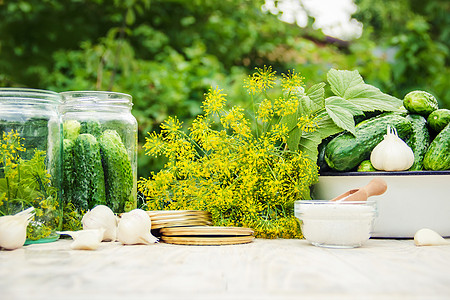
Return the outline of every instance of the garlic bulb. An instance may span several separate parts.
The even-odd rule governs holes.
[[[125,245],[140,244],[150,244],[154,243],[159,240],[150,233],[151,227],[151,220],[147,213],[140,209],[136,209],[124,214],[123,214],[118,224],[117,237],[120,242]]]
[[[400,171],[407,170],[413,165],[414,161],[414,154],[412,150],[402,139],[398,137],[396,129],[388,126],[386,135],[384,135],[384,140],[379,143],[371,152],[370,160],[374,168],[378,170],[387,171]]]
[[[416,232],[414,236],[414,242],[416,246],[429,246],[446,245],[450,245],[450,241],[445,240],[441,235],[436,232],[432,230],[427,228],[423,228]]]
[[[88,211],[82,218],[83,230],[93,229],[97,229],[104,228],[104,235],[101,241],[115,241],[117,233],[117,220],[116,216],[110,208],[104,205],[96,205],[93,209]]]
[[[9,250],[13,250],[19,248],[23,246],[26,240],[26,232],[27,226],[29,222],[34,215],[34,206],[27,209],[14,215],[8,215],[0,217],[0,248],[4,248]]]
[[[72,244],[71,243],[71,248],[75,250],[96,250],[100,246],[105,230],[103,227],[98,229],[94,229],[74,231],[67,231],[57,232],[60,234],[66,234],[71,236],[74,240]]]

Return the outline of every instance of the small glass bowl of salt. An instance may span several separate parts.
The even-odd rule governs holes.
[[[376,217],[376,201],[338,201],[316,200],[300,200],[295,202],[294,211],[296,216],[300,221],[302,231],[303,235],[307,241],[316,246],[335,248],[353,248],[362,246],[370,237],[373,229],[373,224]]]

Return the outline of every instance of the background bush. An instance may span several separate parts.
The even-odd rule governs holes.
[[[228,96],[230,104],[248,105],[248,96],[242,87],[242,80],[257,67],[270,64],[279,74],[293,68],[302,73],[307,85],[325,80],[325,74],[332,67],[340,69],[358,69],[366,81],[400,98],[413,89],[427,90],[437,97],[442,107],[450,108],[449,78],[450,2],[443,0],[426,1],[406,0],[391,1],[357,0],[358,10],[354,17],[364,24],[363,36],[350,42],[331,39],[312,27],[315,18],[310,17],[307,27],[303,28],[279,21],[278,16],[260,10],[265,1],[224,0],[220,1],[196,0],[0,0],[0,86],[29,87],[58,91],[73,90],[109,90],[132,94],[134,101],[133,113],[139,122],[139,144],[143,143],[147,132],[159,129],[159,125],[168,115],[176,115],[187,124],[199,111],[204,92],[212,86],[220,86]],[[150,171],[161,168],[163,162],[152,160],[139,152],[139,176],[147,177]]]

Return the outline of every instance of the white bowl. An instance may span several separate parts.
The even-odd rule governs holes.
[[[336,248],[349,248],[360,247],[370,238],[373,227],[373,222],[376,216],[376,201],[342,201],[342,202],[318,200],[300,200],[295,202],[294,207],[295,216],[300,220],[301,227],[303,235],[307,241],[316,246]]]
[[[376,177],[384,179],[387,183],[387,191],[382,195],[369,198],[377,201],[377,208],[378,216],[374,223],[372,237],[393,238],[412,238],[419,229],[430,228],[445,237],[450,237],[450,171],[416,171],[414,172],[358,172],[322,173],[319,177],[319,182],[312,187],[312,198],[317,199],[331,199],[351,189],[358,188],[364,186],[372,179]]]

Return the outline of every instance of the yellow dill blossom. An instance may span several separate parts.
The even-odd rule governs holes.
[[[164,152],[165,148],[164,149],[165,144],[164,144],[162,135],[154,132],[150,133],[146,133],[150,136],[145,138],[146,142],[143,147],[146,152],[144,152],[148,155],[155,156],[162,154]]]
[[[244,87],[247,89],[250,94],[255,94],[266,90],[274,86],[276,77],[275,78],[276,71],[272,71],[272,67],[265,66],[262,68],[255,68],[256,72],[249,76],[245,83]]]
[[[222,90],[217,87],[214,89],[210,88],[206,94],[204,95],[206,96],[204,101],[203,102],[202,108],[205,113],[205,115],[219,115],[219,114],[222,110],[226,101],[225,97],[228,96],[225,94],[221,92],[224,90]]]
[[[297,92],[299,87],[302,87],[304,83],[303,84],[304,77],[301,76],[300,73],[295,72],[295,70],[290,71],[290,69],[287,74],[282,73],[281,86],[284,91],[289,93],[293,93]]]
[[[164,137],[168,139],[172,139],[181,132],[178,131],[182,128],[182,124],[175,115],[175,117],[173,117],[169,116],[167,120],[164,121],[161,125],[161,132],[164,136]]]
[[[297,97],[293,96],[286,99],[287,98],[281,97],[275,99],[274,104],[274,109],[275,113],[279,116],[285,116],[293,114],[296,112],[299,104],[299,100]]]
[[[317,130],[318,126],[318,122],[319,120],[313,116],[303,115],[298,119],[297,126],[304,132],[313,132]]]
[[[264,99],[259,105],[257,113],[257,118],[263,122],[267,122],[271,120],[274,114],[272,102],[269,100],[268,99]]]
[[[278,141],[282,141],[285,142],[287,138],[289,131],[288,126],[287,128],[286,124],[275,124],[271,129],[268,136],[274,142]]]

